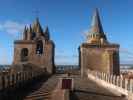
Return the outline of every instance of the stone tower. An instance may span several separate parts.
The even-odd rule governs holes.
[[[119,45],[117,44],[113,44],[109,42],[108,41],[106,36],[103,30],[98,11],[98,9],[96,9],[92,18],[92,22],[90,30],[87,34],[87,40],[84,44],[83,42],[79,48],[79,61],[81,69],[81,75],[85,75],[87,69],[100,71],[103,72],[113,74],[119,75],[120,71],[119,66]]]
[[[14,65],[19,64],[26,64],[28,63],[33,64],[39,67],[44,68],[44,69],[48,71],[46,72],[53,73],[54,69],[54,48],[55,48],[54,44],[52,40],[50,40],[50,35],[48,27],[47,26],[44,32],[41,26],[38,18],[37,17],[35,21],[32,26],[31,24],[29,27],[27,27],[25,26],[23,34],[23,38],[22,40],[18,40],[14,41],[14,59],[13,63]]]

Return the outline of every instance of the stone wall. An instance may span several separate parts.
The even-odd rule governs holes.
[[[31,81],[33,81],[33,79],[40,78],[40,76],[42,76],[46,74],[44,70],[40,69],[40,70],[33,71],[35,70],[19,71],[21,72],[17,71],[19,72],[13,72],[9,69],[7,70],[1,70],[0,73],[0,95],[2,91],[4,91],[8,89],[14,88],[25,85],[25,83],[27,83]]]
[[[54,47],[55,49],[54,43],[50,40],[46,42],[45,41],[44,39],[43,42],[43,54],[39,55],[36,54],[36,43],[35,41],[31,41],[19,40],[20,41],[15,41],[14,54],[14,56],[13,65],[20,64],[30,63],[42,68],[44,68],[48,71],[46,72],[53,73],[55,68],[54,63]],[[23,48],[27,48],[28,50],[28,60],[24,62],[21,61],[21,51]]]
[[[82,58],[78,58],[81,60],[79,61],[81,64],[81,73],[84,77],[85,73],[85,72],[87,69],[100,71],[103,72],[114,74],[118,75],[119,73],[119,46],[117,45],[106,45],[102,46],[98,45],[93,45],[89,44],[85,43],[87,44],[82,44],[80,47],[80,52],[79,50],[80,56]]]

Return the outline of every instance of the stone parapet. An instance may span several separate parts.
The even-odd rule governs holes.
[[[124,78],[121,76],[117,76],[101,72],[96,71],[92,71],[88,70],[87,74],[88,78],[94,81],[98,84],[106,88],[107,89],[109,89],[111,91],[116,91],[121,93],[120,97],[121,96],[125,96],[127,99],[128,100],[133,100],[133,81],[132,79],[128,79]]]

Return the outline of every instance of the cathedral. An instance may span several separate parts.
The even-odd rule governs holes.
[[[87,34],[87,40],[79,46],[79,63],[81,75],[84,76],[84,75],[88,69],[93,70],[99,71],[112,74],[118,75],[120,74],[119,61],[119,44],[110,43],[108,40],[106,35],[103,30],[99,14],[98,9],[96,9],[92,18],[92,22],[90,30]],[[27,63],[33,64],[41,68],[44,68],[47,72],[52,74],[55,70],[54,61],[55,47],[54,43],[50,38],[50,33],[48,27],[43,31],[43,30],[38,18],[37,17],[35,21],[32,26],[31,24],[29,27],[25,26],[22,40],[18,40],[14,41],[14,56],[13,65],[17,65],[29,64]]]
[[[100,18],[99,14],[98,9],[96,9],[92,18],[92,22],[90,30],[87,34],[87,38],[86,42],[82,43],[79,48],[79,61],[81,69],[81,75],[84,76],[85,72],[86,74],[87,69],[99,71],[112,74],[119,75],[120,71],[119,64],[119,46],[118,44],[110,43],[107,38],[106,34],[104,33],[100,19]]]
[[[14,41],[14,56],[13,65],[20,64],[25,64],[30,63],[42,68],[43,68],[49,73],[53,73],[54,69],[54,50],[55,46],[53,41],[51,40],[50,39],[50,35],[48,27],[47,26],[44,32],[41,26],[38,18],[37,17],[35,21],[32,26],[31,24],[29,27],[25,26],[23,34],[23,36],[22,40],[18,40]]]

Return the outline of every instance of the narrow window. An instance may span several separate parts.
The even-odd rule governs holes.
[[[27,48],[23,48],[21,51],[21,61],[28,61],[28,49]]]
[[[37,41],[36,52],[36,54],[40,55],[43,54],[43,45],[42,41]]]

